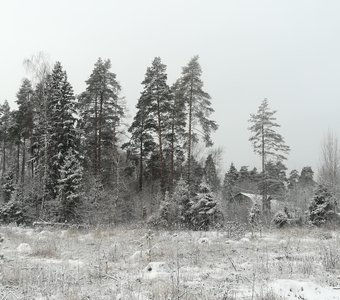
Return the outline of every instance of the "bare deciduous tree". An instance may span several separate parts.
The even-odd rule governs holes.
[[[327,187],[335,193],[339,189],[340,181],[340,156],[339,141],[337,135],[333,131],[329,130],[325,135],[321,147],[321,152],[320,165],[318,175],[318,181]]]

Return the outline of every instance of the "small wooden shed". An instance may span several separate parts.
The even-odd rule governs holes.
[[[255,204],[258,204],[259,207],[262,211],[262,195],[258,194],[246,193],[240,192],[233,197],[235,205],[239,205],[245,207],[249,209]],[[276,212],[281,209],[282,209],[280,201],[274,199],[273,200],[271,196],[268,196],[269,199],[271,203],[271,210],[272,212]]]

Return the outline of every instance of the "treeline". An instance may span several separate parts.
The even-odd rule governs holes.
[[[217,177],[215,163],[209,155],[205,168],[196,160],[194,154],[195,146],[201,141],[207,147],[212,146],[211,133],[219,127],[210,117],[213,110],[210,95],[204,91],[201,76],[202,72],[197,55],[183,68],[182,73],[176,82],[170,86],[167,81],[166,65],[157,56],[147,69],[132,124],[126,124],[126,112],[125,101],[120,92],[121,88],[116,74],[111,71],[111,61],[99,58],[86,82],[86,90],[76,96],[65,72],[60,62],[55,63],[51,70],[47,63],[36,58],[26,61],[32,73],[34,83],[24,78],[17,94],[17,110],[11,110],[6,100],[0,109],[1,173],[2,200],[6,203],[2,210],[3,219],[15,215],[19,218],[34,220],[80,222],[118,222],[146,216],[157,209],[167,193],[173,193],[176,183],[182,178],[186,183],[188,200],[195,198],[195,193],[205,177]]]
[[[250,114],[250,139],[255,153],[261,157],[262,162],[261,171],[243,166],[238,170],[232,163],[222,182],[218,171],[222,153],[219,149],[206,150],[213,145],[211,134],[218,129],[218,124],[210,118],[213,111],[210,95],[203,89],[202,71],[196,55],[183,69],[179,77],[172,85],[168,84],[166,66],[158,56],[147,69],[136,108],[136,113],[131,124],[127,123],[125,102],[117,76],[111,69],[111,61],[99,58],[86,82],[86,89],[76,96],[60,61],[51,68],[40,56],[25,61],[32,75],[31,81],[24,78],[16,96],[17,109],[11,110],[6,100],[0,107],[0,133],[1,165],[0,172],[2,205],[0,209],[0,222],[30,222],[38,220],[56,222],[83,222],[91,224],[127,222],[133,220],[144,220],[155,226],[171,226],[204,229],[222,225],[224,219],[237,219],[234,197],[240,192],[262,195],[261,212],[269,218],[271,211],[271,199],[280,200],[293,214],[302,216],[308,208],[314,192],[315,183],[313,169],[305,166],[300,172],[293,170],[287,176],[285,163],[289,149],[283,138],[275,129],[280,126],[276,123],[275,113],[269,107],[267,98],[263,100],[256,114]],[[322,175],[330,182],[332,194],[336,192],[337,174],[325,163]],[[338,156],[329,158],[326,154],[335,152],[326,150],[337,143],[328,143],[324,151],[327,161],[340,161]],[[248,211],[244,211],[245,221],[249,221]]]
[[[296,169],[292,170],[287,176],[287,167],[281,162],[276,162],[268,161],[265,166],[267,174],[266,186],[269,195],[274,195],[281,200],[286,200],[288,191],[295,191],[298,189],[307,189],[312,188],[317,184],[314,180],[314,172],[311,167],[303,167],[299,173]],[[232,162],[229,169],[225,174],[222,189],[223,197],[229,201],[232,201],[233,196],[239,192],[257,194],[262,194],[263,186],[263,174],[258,172],[257,167],[249,170],[248,166],[241,166],[238,171]]]

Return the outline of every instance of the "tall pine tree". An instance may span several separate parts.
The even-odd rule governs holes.
[[[262,191],[263,199],[263,208],[264,212],[270,212],[270,200],[268,196],[268,186],[269,182],[268,175],[266,171],[266,163],[271,159],[275,161],[280,161],[285,160],[290,149],[285,143],[284,138],[274,129],[281,126],[274,121],[276,120],[275,115],[276,111],[272,111],[269,107],[267,98],[265,98],[260,105],[256,114],[251,114],[249,121],[251,125],[249,129],[253,135],[248,139],[252,144],[255,153],[261,156],[262,164],[262,179],[263,193]]]
[[[162,63],[160,58],[156,57],[153,61],[151,66],[147,70],[144,81],[142,82],[143,88],[140,99],[137,105],[138,109],[134,122],[130,128],[135,146],[138,138],[141,148],[140,153],[144,152],[142,148],[146,146],[142,140],[146,134],[149,138],[155,136],[156,138],[157,152],[153,152],[152,159],[158,158],[158,162],[157,166],[153,161],[148,165],[152,167],[150,171],[154,175],[159,174],[160,181],[162,190],[165,191],[166,185],[166,177],[164,155],[164,149],[166,132],[165,132],[170,120],[172,94],[167,82],[166,66]],[[142,157],[140,156],[140,162],[142,163]],[[140,169],[143,169],[142,165],[140,165]]]
[[[184,160],[184,156],[183,145],[185,141],[186,125],[186,105],[185,100],[183,96],[183,92],[181,88],[181,80],[179,79],[172,85],[171,90],[172,94],[170,110],[170,116],[169,120],[170,126],[167,126],[166,137],[167,142],[166,151],[169,158],[169,185],[172,189],[174,182],[174,180],[179,178],[182,174],[181,173],[180,168]]]
[[[188,115],[187,126],[188,124],[187,135],[187,169],[188,167],[187,178],[190,189],[191,174],[192,144],[198,141],[198,131],[201,135],[206,146],[212,146],[213,144],[211,137],[211,132],[217,130],[218,126],[215,121],[209,119],[209,117],[214,110],[211,106],[211,98],[209,94],[203,90],[203,82],[201,79],[202,70],[198,61],[199,57],[195,56],[190,61],[187,66],[183,67],[181,79],[181,87],[184,99],[187,105]],[[194,125],[199,125],[201,129],[195,128]]]
[[[26,167],[26,158],[27,146],[26,141],[31,139],[33,130],[33,105],[32,101],[33,93],[33,89],[31,83],[28,79],[24,79],[20,88],[17,94],[17,106],[18,104],[17,120],[19,131],[19,137],[22,142],[22,151],[21,174],[21,182],[24,183]]]
[[[81,94],[79,98],[79,104],[82,121],[80,123],[83,133],[83,138],[82,149],[84,150],[85,162],[85,166],[88,171],[96,176],[101,174],[104,181],[108,184],[109,177],[115,175],[114,164],[115,158],[118,154],[117,147],[119,128],[122,119],[124,115],[124,106],[119,96],[121,88],[116,78],[116,74],[110,71],[111,67],[111,63],[109,59],[105,60],[99,58],[95,64],[94,68],[89,78],[86,82],[87,86],[86,91]]]

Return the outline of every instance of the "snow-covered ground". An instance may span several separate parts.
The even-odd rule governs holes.
[[[84,231],[73,229],[66,230],[21,228],[17,227],[0,227],[0,235],[5,239],[0,245],[0,299],[157,299],[267,299],[340,300],[340,233],[318,229],[298,229],[268,230],[254,237],[249,233],[232,239],[228,232],[155,231],[133,228],[96,229]]]

